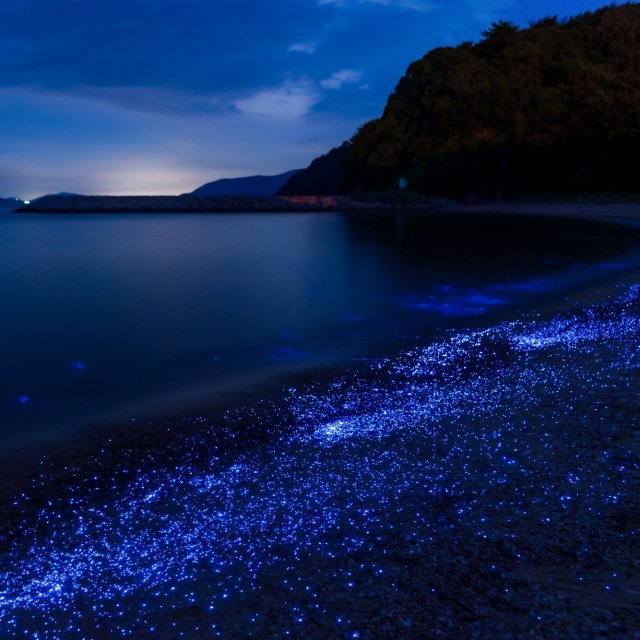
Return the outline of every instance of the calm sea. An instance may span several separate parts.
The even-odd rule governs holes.
[[[586,295],[639,269],[639,236],[634,230],[594,222],[497,216],[282,214],[187,215],[173,214],[47,216],[32,214],[0,215],[0,444],[6,453],[15,447],[34,446],[44,438],[59,439],[97,424],[116,423],[197,410],[232,397],[235,392],[277,381],[282,375],[328,367],[334,370],[348,369],[425,342],[450,329],[479,326],[543,309],[562,300]]]

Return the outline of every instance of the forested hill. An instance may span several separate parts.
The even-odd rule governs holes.
[[[383,116],[364,125],[355,136],[347,159],[343,191],[392,189],[402,177],[418,192],[454,196],[532,193],[555,190],[576,191],[611,190],[640,192],[640,3],[624,3],[561,21],[550,16],[523,30],[507,22],[494,23],[478,43],[464,43],[454,48],[437,48],[411,65],[388,100]]]

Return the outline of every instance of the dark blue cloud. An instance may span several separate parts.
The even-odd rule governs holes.
[[[344,68],[356,68],[373,80],[373,91],[387,91],[408,63],[434,46],[476,36],[494,18],[507,17],[521,21],[554,12],[554,2],[542,1],[527,4],[510,0],[427,2],[420,0],[284,0],[274,3],[252,0],[114,0],[94,2],[83,0],[4,0],[0,5],[0,85],[72,90],[83,87],[157,87],[212,94],[276,85],[286,76],[304,76],[317,82]],[[564,1],[563,11],[589,7],[598,3]],[[290,49],[297,44],[315,48],[312,55]]]
[[[106,86],[160,86],[181,89],[206,89],[235,88],[250,85],[277,72],[272,63],[289,43],[291,35],[286,27],[288,20],[313,20],[313,12],[296,13],[296,3],[270,4],[254,2],[207,2],[196,0],[183,2],[113,1],[96,3],[90,2],[35,0],[16,2],[9,0],[9,4],[0,6],[0,39],[11,44],[15,53],[5,52],[0,68],[0,81],[4,84],[67,88],[83,85]]]

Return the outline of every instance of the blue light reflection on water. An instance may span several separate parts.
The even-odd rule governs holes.
[[[0,441],[7,447],[15,437],[27,440],[41,430],[53,433],[103,419],[128,419],[139,405],[161,404],[164,398],[195,387],[215,389],[216,384],[255,373],[266,378],[291,367],[342,366],[393,353],[412,344],[405,336],[429,338],[434,330],[461,325],[480,326],[497,314],[506,314],[603,278],[621,268],[620,257],[633,249],[634,235],[613,227],[546,220],[535,222],[490,218],[454,219],[409,216],[271,215],[200,216],[149,214],[138,216],[1,216],[0,221],[0,297],[4,307],[0,319]],[[115,418],[118,407],[129,407]]]

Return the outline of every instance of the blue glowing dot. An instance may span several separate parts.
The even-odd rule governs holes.
[[[83,371],[86,369],[86,365],[83,362],[79,361],[76,361],[72,362],[71,367],[74,370],[79,371]]]
[[[20,396],[18,399],[19,404],[24,405],[25,405],[31,402],[31,398],[29,396],[23,395],[25,396]]]

